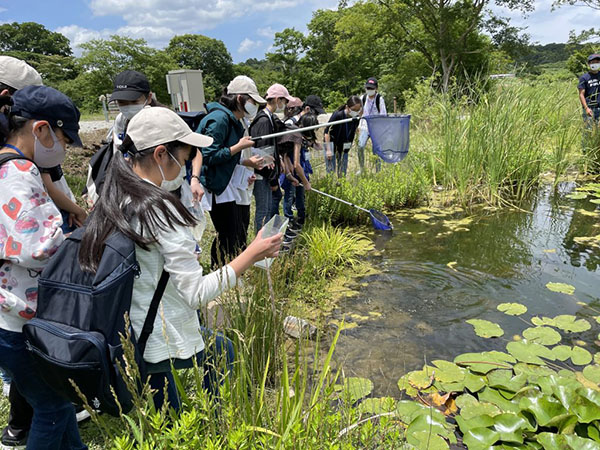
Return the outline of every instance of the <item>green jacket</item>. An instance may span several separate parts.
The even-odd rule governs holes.
[[[206,105],[208,114],[201,120],[197,132],[210,136],[214,139],[213,145],[201,149],[203,157],[203,164],[200,179],[201,183],[211,192],[217,195],[221,194],[227,186],[232,176],[235,166],[240,162],[241,152],[231,156],[230,147],[237,143],[244,134],[244,128],[242,124],[229,109],[219,103],[214,102]]]

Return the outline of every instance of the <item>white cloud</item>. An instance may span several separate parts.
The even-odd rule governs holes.
[[[92,0],[90,4],[93,14],[99,16],[120,16],[131,26],[166,27],[180,34],[196,30],[202,30],[211,29],[222,23],[232,19],[243,17],[255,13],[273,11],[296,7],[303,2],[308,2],[312,0],[302,0],[298,1],[290,0]]]
[[[565,6],[552,10],[553,0],[539,0],[535,2],[535,10],[524,18],[521,12],[508,11],[507,9],[494,7],[492,11],[511,18],[511,24],[522,27],[526,27],[525,32],[531,35],[532,41],[542,44],[567,42],[571,30],[581,31],[589,28],[596,27],[600,19],[600,12],[591,8],[582,6]]]
[[[259,28],[257,31],[257,35],[267,38],[273,38],[276,32],[272,27],[268,26],[269,27]]]
[[[115,29],[110,29],[94,30],[76,25],[71,25],[58,28],[54,31],[56,31],[66,36],[70,41],[73,51],[76,56],[80,56],[82,52],[80,45],[94,39],[106,39],[113,35],[125,36],[137,39],[145,39],[149,45],[158,48],[164,47],[175,33],[170,29],[163,27],[126,26]]]
[[[247,53],[262,46],[262,41],[255,41],[248,38],[245,38],[240,44],[240,45],[237,51],[240,55],[241,54]]]

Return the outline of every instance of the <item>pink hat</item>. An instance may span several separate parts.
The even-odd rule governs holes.
[[[275,84],[271,86],[267,89],[266,99],[281,98],[285,98],[289,101],[293,101],[293,97],[289,93],[287,89],[283,85],[279,84]]]
[[[292,97],[291,101],[290,99],[287,105],[289,108],[300,107],[304,104],[303,103],[301,99],[296,97]]]

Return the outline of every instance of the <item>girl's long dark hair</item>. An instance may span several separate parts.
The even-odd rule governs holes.
[[[112,233],[119,232],[131,239],[134,243],[143,249],[148,250],[150,244],[157,242],[156,231],[172,229],[176,226],[193,226],[197,222],[176,196],[156,186],[141,179],[132,169],[133,165],[150,166],[154,148],[138,152],[130,139],[126,136],[122,146],[129,156],[126,160],[121,153],[115,153],[108,168],[102,193],[86,224],[80,247],[79,261],[83,270],[95,273],[101,260],[105,242]],[[167,151],[176,157],[178,152],[176,142],[165,144]]]
[[[360,97],[356,95],[351,95],[348,99],[345,104],[341,105],[337,110],[337,111],[341,111],[345,109],[347,107],[351,108],[359,103],[362,107],[362,101]]]

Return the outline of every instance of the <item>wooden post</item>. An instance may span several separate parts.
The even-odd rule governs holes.
[[[393,104],[394,114],[398,113],[397,112],[397,97],[394,97],[393,100]]]

